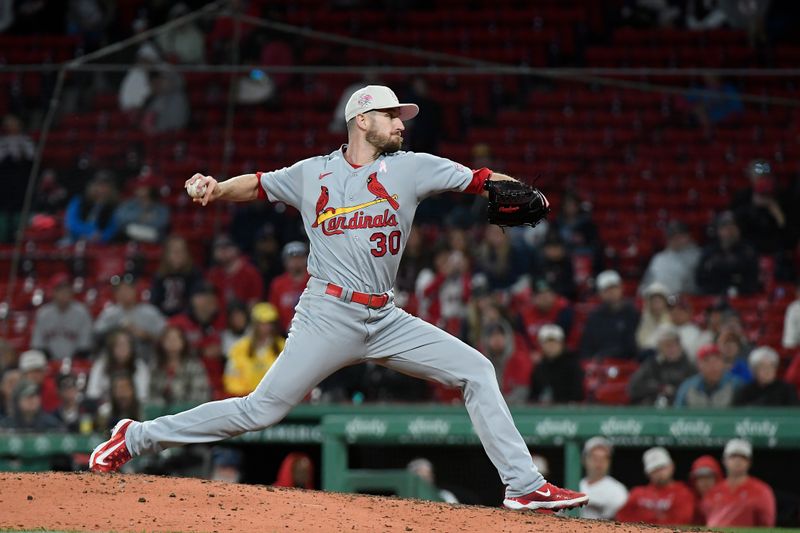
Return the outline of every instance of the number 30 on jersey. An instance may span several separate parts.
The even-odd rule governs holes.
[[[382,257],[388,252],[395,256],[400,251],[401,231],[395,230],[388,234],[381,232],[377,232],[372,234],[369,239],[371,242],[375,243],[375,247],[370,250],[371,254],[376,257]]]

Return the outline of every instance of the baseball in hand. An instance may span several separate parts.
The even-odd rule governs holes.
[[[189,183],[186,188],[188,193],[190,197],[195,198],[202,198],[205,194],[208,187],[199,180]]]

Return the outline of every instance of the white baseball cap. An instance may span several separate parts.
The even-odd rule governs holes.
[[[414,118],[419,113],[419,108],[416,104],[410,103],[400,103],[394,92],[386,86],[370,85],[353,92],[346,105],[345,112],[345,118],[346,122],[350,120],[359,114],[374,110],[396,108],[399,112],[399,118],[404,121]]]
[[[600,447],[607,449],[611,454],[613,451],[613,444],[606,438],[602,436],[595,436],[586,441],[583,448],[583,455],[586,455],[594,449]]]
[[[780,358],[776,351],[770,347],[766,346],[762,346],[752,350],[748,357],[748,364],[750,368],[754,370],[761,362],[768,362],[776,366],[780,364]]]
[[[596,285],[598,290],[602,291],[613,286],[618,286],[622,284],[622,280],[618,272],[611,270],[605,270],[598,275],[596,281]]]
[[[47,366],[47,357],[42,351],[33,349],[23,352],[21,355],[18,362],[18,369],[22,372],[27,372],[31,370],[45,369]]]
[[[747,440],[741,439],[731,439],[726,443],[723,454],[723,457],[728,457],[734,455],[745,456],[743,457],[752,458],[752,445]]]
[[[673,464],[673,462],[669,453],[664,447],[653,447],[644,452],[643,459],[644,470],[647,475],[658,469]]]
[[[538,339],[540,343],[546,340],[555,339],[553,340],[562,341],[564,338],[564,333],[563,329],[559,326],[555,324],[545,324],[539,329],[538,334]]]

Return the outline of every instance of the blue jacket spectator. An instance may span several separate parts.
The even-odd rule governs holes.
[[[675,400],[675,407],[729,407],[733,405],[736,393],[742,383],[740,379],[734,375],[726,372],[726,365],[721,353],[716,345],[706,345],[699,350],[697,360],[699,373],[689,378],[682,383],[678,390]]]
[[[696,283],[702,293],[711,295],[752,294],[759,290],[758,271],[758,257],[756,251],[747,243],[741,240],[739,228],[732,212],[726,211],[718,216],[716,223],[716,242],[712,242],[704,248],[696,272]]]
[[[636,359],[638,352],[635,335],[639,319],[639,314],[633,305],[624,299],[622,280],[617,271],[607,270],[599,274],[597,278],[597,287],[602,303],[590,312],[585,325],[580,344],[580,354],[582,358],[594,358],[603,359],[607,358]]]
[[[138,241],[147,242],[160,242],[165,236],[169,223],[169,209],[158,201],[158,195],[156,186],[152,181],[145,178],[136,181],[134,191],[134,197],[122,203],[117,209],[114,217],[118,226],[127,238]]]
[[[99,173],[87,186],[85,193],[72,199],[68,205],[65,216],[65,222],[69,240],[73,242],[83,240],[106,243],[111,241],[116,235],[118,227],[115,216],[116,199],[117,195],[116,187],[112,177],[105,173]]]

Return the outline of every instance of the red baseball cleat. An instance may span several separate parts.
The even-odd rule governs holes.
[[[112,430],[110,439],[97,446],[92,453],[89,460],[89,466],[92,471],[99,472],[112,472],[116,471],[129,461],[132,457],[127,448],[125,441],[125,435],[129,425],[134,421],[130,419],[122,419],[116,424]]]
[[[528,510],[546,509],[555,510],[570,509],[588,504],[588,496],[582,493],[560,488],[550,483],[545,483],[542,487],[526,495],[515,497],[507,497],[503,503],[504,507],[514,510],[530,509]]]

